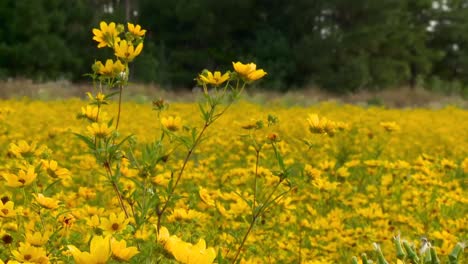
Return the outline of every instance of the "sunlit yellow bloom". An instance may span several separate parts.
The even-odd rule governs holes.
[[[72,255],[76,263],[77,264],[100,264],[107,263],[111,255],[110,242],[110,236],[103,237],[101,236],[94,236],[91,241],[90,246],[90,252],[81,252],[79,249],[72,245],[68,245],[68,248]]]
[[[0,202],[0,217],[6,218],[7,217],[12,217],[16,216],[16,212],[14,209],[14,202],[12,201],[8,201],[5,203],[4,204],[1,200]]]
[[[46,231],[43,233],[39,232],[35,232],[29,231],[30,232],[26,232],[26,236],[25,238],[26,242],[30,243],[31,245],[39,247],[45,245],[48,241],[52,233],[51,231]]]
[[[48,197],[46,197],[42,194],[40,193],[36,195],[34,193],[34,197],[35,197],[38,204],[45,208],[50,209],[55,209],[59,207],[59,201],[55,199]]]
[[[115,23],[113,22],[112,21],[109,25],[105,22],[103,20],[100,24],[100,29],[98,29],[94,28],[92,31],[94,35],[93,40],[97,41],[98,43],[98,48],[108,47],[112,47],[112,45],[116,42],[120,41],[119,34]]]
[[[107,124],[103,123],[92,123],[91,125],[87,127],[88,131],[93,135],[98,138],[105,138],[111,134],[113,130],[112,128],[107,126]]]
[[[468,157],[466,158],[465,158],[461,164],[461,168],[462,168],[464,173],[468,173]]]
[[[252,63],[244,64],[240,62],[232,62],[234,70],[241,75],[245,77],[249,75],[251,73],[256,70],[256,64]]]
[[[68,179],[71,175],[70,171],[67,169],[58,167],[58,165],[57,161],[53,160],[48,160],[50,161],[43,161],[43,167],[47,172],[48,175],[53,178]]]
[[[110,214],[109,218],[102,218],[100,227],[106,235],[107,234],[111,234],[119,232],[124,229],[125,229],[129,221],[123,212],[120,212],[118,216],[114,213]]]
[[[24,169],[20,170],[17,175],[9,173],[6,173],[2,175],[6,182],[7,180],[6,185],[10,187],[22,187],[30,185],[35,179],[36,179],[37,175],[35,172],[35,168],[33,166],[29,166]]]
[[[93,69],[99,74],[109,77],[116,77],[123,73],[125,71],[125,67],[120,60],[116,60],[115,63],[112,59],[107,59],[105,65],[100,61],[98,61],[93,65]]]
[[[99,113],[99,108],[95,106],[91,105],[87,105],[86,107],[82,107],[81,110],[81,115],[78,117],[80,118],[82,117],[87,119],[93,122],[97,122],[98,121]]]
[[[99,103],[105,103],[105,94],[104,94],[100,92],[99,91],[95,97],[89,92],[86,93],[88,97],[91,101],[95,101]]]
[[[94,199],[96,196],[96,190],[92,189],[94,188],[84,187],[79,187],[78,191],[78,195],[81,197],[86,199],[87,200]]]
[[[170,235],[170,234],[167,228],[163,226],[161,226],[158,233],[157,240],[159,242],[163,244],[165,244],[168,239],[169,239]]]
[[[41,247],[35,247],[28,243],[26,243],[20,242],[20,246],[16,250],[12,250],[11,254],[14,256],[17,261],[28,263],[37,263],[44,264],[49,263],[49,260],[46,253],[45,249]]]
[[[323,126],[323,121],[320,120],[317,114],[310,114],[308,119],[307,120],[309,124],[309,130],[313,133],[325,133],[324,124]]]
[[[322,118],[320,119],[317,114],[310,114],[308,119],[307,120],[309,124],[309,130],[311,133],[322,134],[329,134],[327,135],[332,136],[335,134],[337,127],[335,122],[331,121],[326,118]]]
[[[262,78],[266,75],[267,75],[267,71],[266,73],[263,69],[258,69],[260,70],[256,70],[250,73],[247,77],[250,81],[255,81]]]
[[[400,130],[400,127],[394,122],[380,122],[380,126],[384,128],[386,131],[391,132]]]
[[[96,228],[100,226],[100,220],[98,216],[97,215],[93,215],[87,218],[86,219],[86,223],[89,227]]]
[[[127,62],[131,62],[134,58],[140,54],[143,48],[143,43],[139,43],[135,49],[131,43],[127,43],[126,39],[119,42],[116,42],[114,46],[115,56],[116,56]]]
[[[205,72],[199,75],[200,80],[205,83],[210,84],[216,85],[216,86],[221,84],[228,80],[230,77],[230,76],[229,72],[225,72],[222,76],[220,71],[215,71],[213,75],[213,73],[209,71],[205,71]]]
[[[111,249],[114,256],[115,257],[119,260],[125,261],[129,261],[132,257],[139,253],[138,249],[135,247],[127,247],[126,242],[125,240],[118,241],[112,238],[111,243]]]
[[[5,246],[13,243],[14,241],[14,240],[10,233],[5,230],[0,229],[0,242],[4,244]]]
[[[68,229],[72,227],[76,221],[76,218],[71,214],[63,214],[59,216],[57,220],[60,222],[65,229]]]
[[[182,220],[201,219],[205,217],[206,216],[202,213],[195,210],[189,209],[179,208],[177,208],[173,210],[172,214],[167,217],[167,221],[170,222],[174,222]]]
[[[128,31],[132,34],[136,36],[137,36],[141,37],[145,35],[146,31],[147,30],[142,30],[140,25],[135,25],[131,23],[129,23],[127,24],[128,28]]]
[[[175,117],[171,116],[167,118],[165,117],[161,118],[161,124],[168,130],[174,132],[180,130],[182,126],[180,117]]]
[[[208,191],[207,189],[201,187],[199,190],[199,195],[203,202],[210,206],[215,207],[215,201]]]
[[[240,62],[232,62],[234,68],[236,72],[244,78],[250,81],[254,81],[259,79],[263,77],[267,74],[263,69],[256,69],[256,64],[252,63],[244,64]]]
[[[24,140],[20,140],[17,144],[11,143],[9,146],[9,153],[19,158],[23,157],[30,157],[34,156],[36,157],[40,155],[44,152],[45,148],[43,147],[37,147],[36,142],[31,142],[33,143],[29,144]]]
[[[176,236],[171,236],[166,242],[164,248],[172,254],[176,260],[182,263],[187,264],[212,264],[216,256],[216,251],[211,247],[206,249],[206,244],[204,240],[200,239],[198,243],[194,245],[190,243],[185,242]]]

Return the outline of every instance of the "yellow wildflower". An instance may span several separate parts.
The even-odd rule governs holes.
[[[208,191],[207,189],[200,187],[199,191],[199,195],[202,201],[208,205],[214,207],[215,207],[215,201]]]
[[[133,35],[140,37],[144,36],[146,32],[146,30],[141,29],[141,26],[139,25],[135,25],[131,23],[129,23],[127,24],[128,28],[128,31]]]
[[[97,73],[107,77],[115,77],[119,76],[122,72],[125,72],[125,67],[120,60],[116,60],[115,63],[112,59],[107,59],[104,65],[101,61],[97,61],[93,66],[93,71],[94,69]]]
[[[87,127],[88,131],[93,135],[98,138],[105,138],[111,134],[113,130],[113,129],[106,124],[104,123],[98,124],[100,123],[92,123],[91,125]]]
[[[201,219],[205,217],[206,216],[202,213],[195,210],[189,209],[179,208],[177,208],[173,210],[172,214],[167,217],[167,221],[170,222],[174,222],[184,220]]]
[[[33,143],[29,144],[24,140],[20,140],[17,144],[11,143],[9,146],[9,153],[13,155],[18,158],[21,158],[34,156],[36,157],[40,155],[44,152],[45,148],[43,147],[37,147],[37,143],[35,142],[31,142]]]
[[[400,130],[400,127],[394,122],[380,122],[380,126],[384,128],[387,132],[391,132]]]
[[[11,254],[12,254],[17,261],[28,263],[38,263],[42,264],[49,263],[49,260],[46,253],[45,249],[41,247],[35,247],[28,243],[26,243],[20,242],[20,246],[16,250],[12,250]]]
[[[180,129],[182,126],[180,117],[175,117],[171,116],[167,118],[165,117],[161,118],[161,124],[168,130],[174,132],[180,130]]]
[[[169,238],[170,236],[170,234],[167,228],[163,226],[161,227],[160,227],[157,238],[157,241],[163,244],[165,244]]]
[[[30,243],[31,245],[39,247],[44,245],[48,242],[50,237],[52,233],[51,231],[46,231],[43,233],[39,232],[35,231],[37,232],[28,231],[27,233],[26,231],[26,239],[25,237],[26,242]]]
[[[213,75],[213,73],[209,71],[205,71],[205,72],[199,75],[199,79],[203,82],[208,84],[212,84],[217,86],[223,83],[229,79],[230,78],[230,74],[231,73],[227,72],[222,75],[220,71],[215,71]]]
[[[20,170],[17,175],[9,173],[3,174],[3,178],[7,181],[6,185],[10,187],[22,187],[30,185],[35,179],[36,179],[37,175],[35,172],[35,168],[33,166],[29,166],[24,169]]]
[[[82,107],[81,110],[82,114],[78,117],[88,118],[87,119],[94,122],[97,122],[99,114],[99,108],[91,105],[87,105],[86,107]]]
[[[109,25],[105,22],[103,20],[100,24],[100,29],[98,29],[94,28],[92,31],[94,35],[93,40],[97,41],[98,43],[98,48],[108,47],[112,47],[112,45],[120,40],[118,31],[115,23],[113,22],[112,21]]]
[[[256,69],[257,66],[254,63],[244,64],[240,62],[232,62],[234,68],[236,72],[244,78],[250,81],[254,81],[259,79],[263,77],[267,74],[263,69]]]
[[[69,170],[64,168],[59,168],[58,165],[57,161],[53,160],[48,160],[50,161],[43,161],[43,167],[47,172],[48,175],[53,178],[68,179],[70,178],[71,174]]]
[[[206,249],[206,242],[201,238],[198,243],[194,245],[183,241],[178,237],[173,235],[166,241],[164,248],[172,254],[176,260],[182,263],[187,264],[212,264],[216,256],[216,251],[211,247]]]
[[[119,260],[124,261],[128,261],[134,256],[139,253],[138,249],[135,247],[127,247],[126,242],[125,240],[118,241],[112,238],[111,243],[111,249],[114,256]]]
[[[12,201],[8,201],[4,203],[3,201],[0,201],[0,217],[6,218],[7,217],[12,217],[16,216],[16,212],[14,209],[14,202]]]
[[[134,58],[140,54],[143,48],[143,43],[139,43],[136,48],[130,43],[127,43],[126,39],[115,43],[114,47],[115,55],[119,58],[120,58],[126,62],[131,62]]]
[[[461,168],[462,168],[464,173],[468,173],[468,157],[464,159],[461,164]]]
[[[101,236],[94,236],[91,241],[90,246],[90,252],[81,252],[79,249],[72,245],[68,245],[68,248],[71,253],[72,254],[76,264],[98,264],[107,263],[111,255],[110,242],[110,236],[103,237]]]
[[[45,197],[43,194],[40,193],[36,195],[34,193],[34,196],[39,205],[45,208],[50,209],[55,209],[59,207],[59,201],[49,197]]]
[[[79,187],[78,194],[81,197],[85,198],[87,200],[94,199],[96,196],[96,191],[94,189],[87,187]]]
[[[65,229],[69,229],[73,226],[76,221],[76,218],[71,214],[63,214],[59,216],[57,220],[60,222]]]
[[[112,234],[118,232],[119,232],[124,229],[125,229],[129,221],[123,212],[121,212],[118,216],[114,213],[110,214],[109,218],[102,218],[100,227],[106,235],[107,234]]]
[[[100,226],[100,220],[98,216],[97,215],[93,215],[86,218],[86,223],[89,227],[96,228]]]
[[[94,101],[100,104],[103,104],[108,103],[104,100],[106,99],[106,95],[100,92],[99,91],[95,97],[89,92],[86,93],[88,97],[91,101]]]

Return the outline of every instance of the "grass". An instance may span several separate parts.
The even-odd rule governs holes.
[[[446,95],[434,92],[421,88],[398,87],[381,91],[364,91],[348,94],[335,94],[324,91],[317,88],[306,88],[302,90],[293,90],[285,93],[281,93],[264,90],[247,91],[243,98],[249,101],[264,104],[278,104],[288,106],[298,105],[299,106],[308,106],[316,104],[320,102],[332,102],[352,104],[366,107],[369,106],[382,106],[392,108],[406,108],[423,107],[427,108],[438,109],[448,105],[452,105],[464,108],[468,108],[468,101],[460,96],[456,95]],[[6,99],[27,97],[32,99],[45,100],[52,100],[72,98],[85,98],[85,92],[90,90],[90,84],[77,84],[66,81],[61,81],[41,83],[36,83],[30,80],[18,79],[13,79],[5,81],[0,81],[0,98]],[[166,100],[174,102],[190,102],[194,100],[194,94],[198,93],[199,89],[171,91],[157,85],[141,84],[131,84],[128,90],[124,92],[124,98],[130,101],[142,103],[150,102],[157,98],[163,98]]]

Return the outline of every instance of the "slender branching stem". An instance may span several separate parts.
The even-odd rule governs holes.
[[[234,264],[235,264],[245,243],[247,239],[255,224],[256,220],[258,216],[259,215],[254,215],[248,229],[247,230],[240,245],[232,262]]]
[[[258,169],[259,164],[259,160],[260,150],[258,149],[256,149],[256,162],[255,167],[254,184],[254,194],[253,199],[252,212],[255,207],[256,209],[257,187]]]
[[[129,217],[128,213],[123,202],[123,198],[117,185],[115,181],[113,180],[111,168],[110,169],[109,163],[106,162],[104,165],[105,168],[112,186],[118,198],[119,202],[120,205],[126,216],[126,218],[130,218]]]
[[[204,133],[209,126],[211,124],[207,121],[206,120],[205,124],[195,140],[187,153],[182,166],[180,170],[168,196],[162,207],[157,213],[158,218],[157,223],[157,229],[159,233],[159,229],[160,231],[162,217],[164,213],[167,209],[168,205],[174,194],[175,190],[177,187],[184,172],[190,158],[194,150],[199,143]]]
[[[116,130],[118,129],[120,118],[121,112],[122,96],[123,85],[121,83],[119,86],[119,98],[118,109],[116,125]]]

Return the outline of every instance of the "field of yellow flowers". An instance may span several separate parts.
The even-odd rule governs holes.
[[[398,110],[324,103],[309,107],[288,107],[272,104],[253,104],[241,100],[243,91],[268,74],[254,63],[232,62],[233,70],[224,72],[204,70],[195,78],[201,88],[193,103],[169,103],[159,98],[148,105],[122,101],[122,91],[128,87],[129,65],[142,52],[145,32],[139,25],[100,22],[100,27],[92,30],[99,48],[111,48],[116,58],[93,63],[91,76],[93,83],[86,100],[33,101],[29,99],[0,101],[0,263],[74,263],[79,264],[128,263],[182,263],[187,264],[234,263],[359,263],[357,255],[363,263],[422,263],[426,264],[463,263],[468,221],[468,110],[450,107],[439,110],[417,109]]]
[[[440,110],[396,110],[377,108],[364,108],[348,105],[322,104],[307,108],[269,106],[240,102],[233,105],[208,130],[188,162],[174,203],[162,221],[167,234],[157,233],[157,220],[153,216],[136,229],[135,219],[125,217],[113,192],[113,187],[103,181],[105,171],[74,133],[91,134],[78,116],[86,112],[85,102],[78,100],[45,102],[25,100],[0,102],[1,170],[2,175],[0,213],[0,260],[37,263],[73,263],[72,250],[79,250],[93,253],[93,246],[112,235],[112,248],[124,247],[111,260],[152,263],[173,263],[175,258],[166,240],[172,235],[194,247],[202,239],[200,247],[212,256],[210,262],[180,262],[185,263],[211,263],[218,254],[225,260],[232,258],[250,224],[251,210],[252,182],[258,174],[258,188],[267,192],[281,177],[273,148],[269,143],[274,135],[277,148],[281,153],[285,165],[291,168],[288,180],[277,187],[287,191],[258,219],[241,252],[241,263],[348,263],[352,255],[367,252],[368,256],[375,256],[371,243],[378,242],[391,262],[396,263],[393,237],[399,234],[419,247],[421,237],[426,237],[438,251],[439,255],[448,255],[457,242],[467,240],[468,111],[450,107]],[[161,136],[162,120],[173,119],[172,137],[193,133],[186,127],[199,127],[203,123],[196,104],[173,104],[165,111],[160,113],[153,110],[151,105],[123,103],[119,132],[123,136],[132,134],[137,143],[133,155],[144,156],[145,146]],[[167,186],[182,164],[185,151],[173,138],[165,138],[164,158],[146,175],[135,166],[129,167],[130,147],[122,157],[120,186],[129,210],[136,185],[148,182],[148,192],[159,190],[155,186]],[[333,134],[313,133],[317,116],[319,122],[325,118],[343,123],[344,128]],[[109,113],[117,108],[116,103],[110,103]],[[250,143],[253,137],[262,148]],[[276,124],[269,126],[273,118]]]

